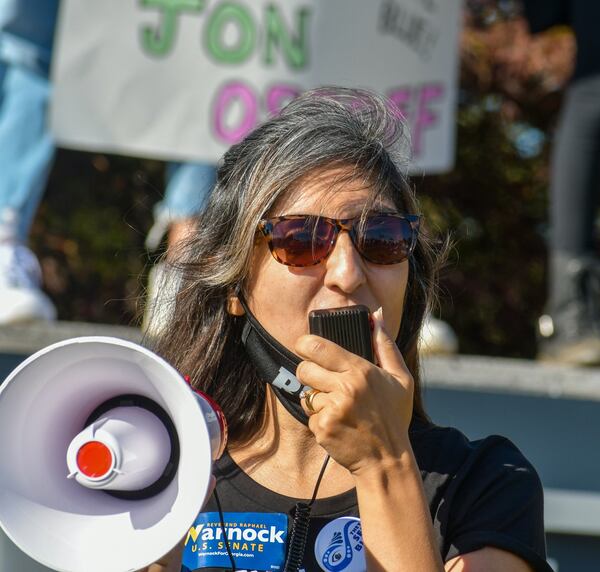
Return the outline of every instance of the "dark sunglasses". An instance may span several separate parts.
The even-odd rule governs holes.
[[[289,215],[260,220],[259,228],[266,238],[273,257],[279,262],[289,266],[304,267],[318,264],[327,258],[333,250],[340,231],[347,231],[355,247],[364,259],[375,264],[387,265],[401,263],[410,256],[416,244],[421,215],[391,214],[373,214],[366,217],[365,223],[361,225],[361,217],[337,219],[313,215]]]

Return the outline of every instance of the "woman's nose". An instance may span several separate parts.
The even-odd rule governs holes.
[[[346,293],[352,293],[367,281],[364,269],[364,261],[352,242],[350,235],[346,231],[342,231],[338,236],[332,252],[326,260],[325,286],[332,288],[337,288]]]

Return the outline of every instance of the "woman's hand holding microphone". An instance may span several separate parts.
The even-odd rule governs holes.
[[[412,414],[414,381],[396,345],[384,328],[382,308],[372,315],[374,324],[373,340],[378,366],[321,337],[306,335],[299,338],[295,350],[305,360],[298,365],[297,376],[301,382],[317,391],[301,401],[309,417],[309,427],[314,434],[318,443],[341,465],[357,476],[374,468],[398,464],[409,449],[408,430]]]

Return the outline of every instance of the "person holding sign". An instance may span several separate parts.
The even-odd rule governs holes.
[[[35,320],[52,320],[56,318],[56,308],[41,288],[42,274],[36,255],[25,245],[38,206],[42,198],[55,154],[55,142],[48,125],[48,104],[52,90],[49,75],[59,4],[59,0],[0,0],[0,325]],[[199,212],[214,183],[216,167],[210,163],[187,162],[181,163],[170,162],[166,166],[166,186],[164,199],[155,206],[155,223],[150,231],[147,242],[149,248],[157,248],[165,232],[169,229],[169,245],[174,247],[186,232],[189,219]]]
[[[471,442],[456,429],[436,426],[426,415],[421,397],[418,340],[424,316],[433,299],[440,256],[433,250],[413,192],[399,165],[404,164],[404,129],[400,115],[388,100],[366,91],[326,87],[304,93],[227,152],[219,168],[216,186],[179,260],[170,263],[182,278],[171,321],[154,348],[222,406],[229,425],[229,449],[215,465],[216,489],[179,548],[149,571],[196,570],[414,571],[469,570],[473,572],[551,572],[545,557],[542,488],[536,471],[512,443],[499,435]],[[348,333],[349,320],[338,320],[337,342],[309,333],[309,321],[353,314],[368,316],[356,339],[372,339],[361,353]]]

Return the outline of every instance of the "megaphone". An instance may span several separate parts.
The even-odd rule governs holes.
[[[202,508],[210,488],[212,462],[223,452],[226,440],[226,426],[222,412],[210,398],[196,394],[176,370],[150,350],[127,341],[108,337],[82,337],[59,342],[37,352],[17,367],[0,387],[0,525],[10,539],[28,555],[49,568],[62,572],[129,572],[149,565],[171,550],[184,536]]]

